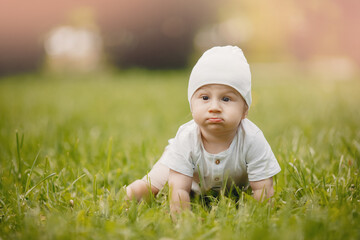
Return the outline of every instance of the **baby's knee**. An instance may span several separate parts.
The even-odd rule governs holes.
[[[144,181],[140,180],[136,180],[126,187],[126,192],[129,198],[130,197],[134,195],[137,195],[137,193],[141,192],[143,188],[147,187],[146,186],[146,183]]]
[[[150,192],[150,188],[151,190],[151,192],[156,195],[159,190],[148,183],[142,180],[136,180],[128,186],[127,185],[126,191],[128,200],[129,199],[134,199],[134,198],[138,201],[139,201],[143,198],[148,196]]]

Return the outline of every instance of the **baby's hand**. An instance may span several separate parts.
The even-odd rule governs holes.
[[[174,171],[170,169],[169,175],[170,197],[170,207],[171,215],[173,220],[176,221],[177,215],[179,213],[184,210],[186,210],[190,209],[190,195],[189,195],[191,188],[192,181],[192,177],[187,176],[178,172]]]
[[[262,202],[270,198],[274,195],[273,182],[272,176],[271,178],[266,179],[258,181],[250,181],[250,185],[253,191],[253,197],[260,202]]]

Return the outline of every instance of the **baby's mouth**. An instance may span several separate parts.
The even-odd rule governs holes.
[[[223,122],[223,119],[219,118],[215,118],[217,117],[213,118],[208,118],[208,121],[211,123],[218,123]]]

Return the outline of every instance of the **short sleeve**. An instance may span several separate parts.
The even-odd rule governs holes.
[[[261,130],[259,130],[248,143],[247,150],[245,157],[245,159],[247,165],[247,169],[249,181],[258,181],[269,178],[275,175],[281,171],[281,169],[273,153],[269,144],[265,138]]]
[[[194,167],[191,158],[192,141],[193,142],[191,130],[183,126],[178,129],[178,131],[175,138],[169,140],[169,143],[165,149],[165,150],[159,161],[171,169],[175,171],[191,177],[193,177]]]

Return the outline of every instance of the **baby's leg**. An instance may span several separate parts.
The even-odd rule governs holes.
[[[151,190],[151,192],[155,195],[158,193],[159,189],[142,180],[136,180],[128,186],[126,188],[127,199],[129,200],[136,199],[138,202],[139,200],[148,198],[150,193],[150,188]]]
[[[126,188],[127,198],[127,199],[132,200],[130,199],[135,199],[138,201],[142,200],[140,199],[145,199],[149,197],[150,191],[155,195],[159,192],[160,189],[162,189],[168,180],[169,172],[169,168],[161,163],[157,162],[153,167],[149,173],[140,180],[137,180],[132,183]]]

